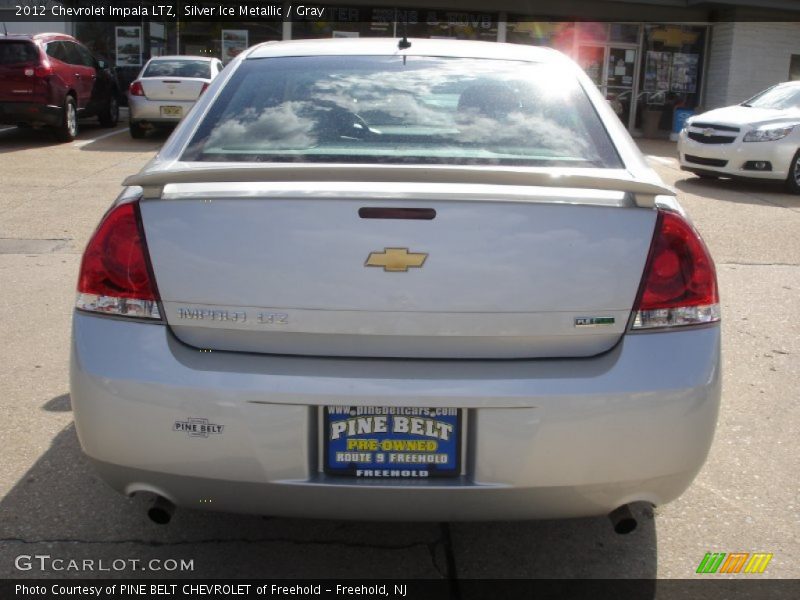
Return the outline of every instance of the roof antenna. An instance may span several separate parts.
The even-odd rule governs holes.
[[[402,39],[398,43],[398,50],[405,50],[411,47],[411,42],[409,42],[407,36],[407,32],[408,20],[406,16],[403,22],[403,35]],[[395,22],[397,19],[397,9],[395,9]],[[405,56],[404,58],[404,64],[405,62]]]

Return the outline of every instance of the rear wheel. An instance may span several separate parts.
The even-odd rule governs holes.
[[[106,127],[113,127],[117,125],[119,118],[119,104],[116,92],[111,92],[108,102],[98,116],[99,121],[101,126]]]
[[[786,183],[789,191],[795,194],[800,194],[800,151],[799,149],[791,161],[789,172]]]
[[[72,96],[67,96],[65,99],[61,124],[56,129],[56,138],[62,142],[68,142],[72,141],[77,137],[78,131],[77,110],[75,100]]]
[[[140,139],[144,137],[146,132],[143,126],[139,123],[131,121],[129,124],[129,128],[131,137],[135,139]]]

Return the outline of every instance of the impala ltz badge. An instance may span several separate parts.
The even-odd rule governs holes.
[[[417,253],[411,252],[406,248],[386,248],[381,252],[374,252],[370,253],[365,263],[365,266],[372,267],[383,267],[384,271],[391,272],[407,272],[409,268],[419,268],[423,266],[428,255],[427,253]]]

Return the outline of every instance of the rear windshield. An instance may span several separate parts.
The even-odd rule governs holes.
[[[250,59],[241,65],[209,111],[182,158],[193,161],[295,161],[527,165],[533,166],[620,167],[620,161],[596,112],[573,74],[550,66],[518,61],[428,57],[301,57]]]
[[[772,109],[796,109],[800,108],[800,86],[792,85],[790,86],[776,86],[758,94],[744,103],[743,106]]]
[[[37,49],[32,43],[19,41],[0,41],[0,64],[4,65],[8,65],[37,62],[39,57]]]
[[[153,60],[147,67],[142,77],[173,77],[210,78],[210,62],[198,60]]]

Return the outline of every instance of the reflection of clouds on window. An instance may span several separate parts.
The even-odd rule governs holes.
[[[333,76],[329,79],[316,82],[312,91],[312,100],[331,102],[345,109],[356,112],[363,117],[370,114],[375,118],[388,117],[393,121],[399,121],[409,125],[428,125],[436,127],[453,126],[452,117],[441,107],[426,104],[425,97],[435,96],[434,88],[452,78],[452,74],[443,69],[419,68],[403,72],[356,73]],[[379,128],[382,123],[377,122],[373,125]]]
[[[429,65],[417,66],[409,63],[404,70],[390,70],[363,72],[356,71],[345,74],[331,74],[329,78],[317,81],[314,89],[323,92],[347,90],[357,97],[373,95],[378,96],[385,94],[387,90],[421,96],[433,93],[436,88],[446,84],[466,84],[482,75],[493,75],[492,69],[478,65],[465,72],[462,65],[456,64],[460,61],[444,61]]]
[[[266,148],[301,149],[316,145],[316,137],[312,134],[316,124],[315,120],[298,114],[307,103],[299,102],[286,102],[274,107],[266,107],[258,115],[256,109],[248,109],[239,116],[230,118],[222,122],[213,130],[208,142],[208,147],[220,149],[239,146],[243,147],[258,144]]]
[[[593,162],[599,162],[600,158],[589,144],[587,139],[576,137],[574,130],[542,117],[533,116],[520,112],[515,112],[499,117],[484,116],[470,111],[464,114],[460,120],[458,138],[459,142],[467,144],[476,144],[513,154],[518,152],[527,153],[531,147],[537,147],[554,155],[567,156],[579,156]]]
[[[453,127],[453,112],[443,107],[425,103],[425,99],[417,98],[408,94],[402,94],[390,92],[383,99],[373,98],[363,101],[359,101],[359,113],[380,130],[381,126],[394,125],[423,126],[436,129]]]
[[[239,160],[235,154],[264,154],[257,160],[380,160],[384,162],[440,162],[472,164],[476,161],[521,164],[563,160],[565,164],[588,163],[595,167],[619,163],[596,113],[573,73],[563,68],[513,61],[411,57],[406,63],[392,57],[298,57],[245,62],[235,76],[240,79],[226,100],[213,110],[190,147],[204,154],[223,153],[222,160]]]

